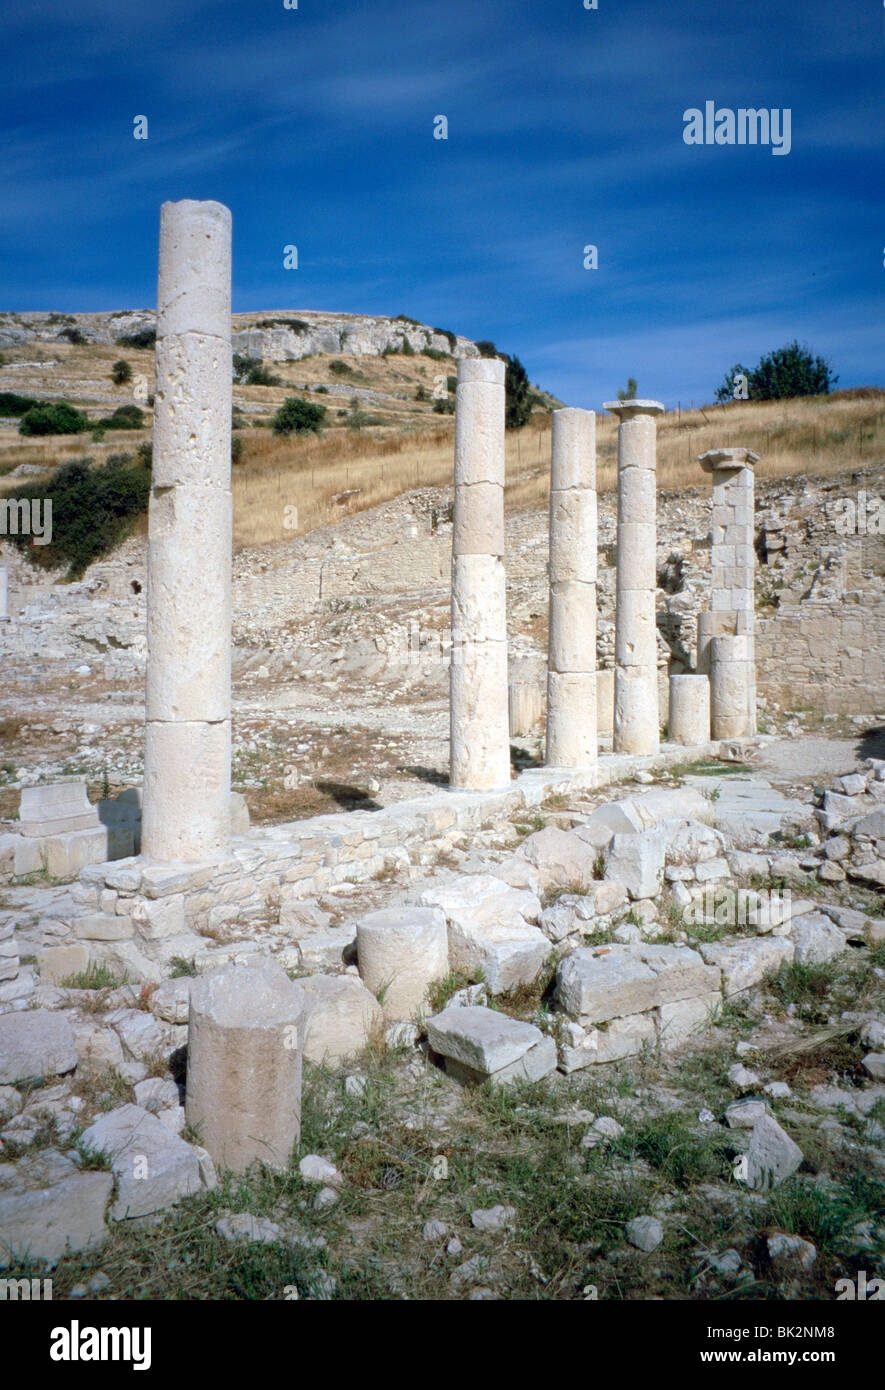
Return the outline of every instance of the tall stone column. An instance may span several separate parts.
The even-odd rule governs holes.
[[[149,508],[147,604],[146,734],[142,847],[144,856],[160,860],[199,860],[224,850],[230,834],[231,700],[230,696],[232,516],[230,434],[231,420],[231,213],[219,202],[166,202],[161,209],[152,486]]]
[[[597,525],[595,413],[570,407],[552,413],[552,461],[549,524],[549,619],[546,765],[553,767],[572,768],[592,765],[597,758],[596,593],[597,567]]]
[[[756,733],[754,622],[755,553],[754,544],[754,468],[759,456],[744,447],[706,451],[698,460],[703,470],[712,475],[711,582],[711,610],[698,616],[698,670],[709,673],[711,685],[711,722],[713,739],[749,737]]]
[[[452,588],[451,611],[452,643],[450,678],[450,786],[472,790],[500,789],[510,782],[506,611],[504,510],[503,503],[505,464],[505,365],[500,359],[463,359],[459,364],[456,398]]]
[[[616,753],[647,754],[658,752],[660,741],[656,621],[656,416],[664,411],[662,403],[645,400],[627,400],[607,403],[603,407],[619,418],[618,469],[617,585],[613,748]]]

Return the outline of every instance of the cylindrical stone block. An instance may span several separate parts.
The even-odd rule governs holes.
[[[565,768],[593,765],[597,756],[596,688],[597,528],[595,413],[570,407],[552,413],[552,452],[549,521],[549,615],[546,765]]]
[[[659,747],[659,725],[657,676],[655,671],[653,691],[651,698],[647,668],[616,667],[614,683],[614,721],[613,738],[617,739],[616,751],[631,754],[646,754]]]
[[[386,1021],[411,1020],[426,1007],[429,987],[446,976],[449,969],[448,936],[445,914],[437,908],[411,908],[378,910],[357,921],[357,947],[359,972],[365,984],[379,1000]]]
[[[505,364],[499,359],[478,358],[459,361],[456,394],[455,445],[455,469],[456,507],[459,487],[484,482],[504,485],[504,449],[505,439],[504,402]]]
[[[548,670],[548,705],[546,735],[546,764],[558,768],[578,768],[592,766],[597,758],[597,684],[595,672],[559,672]]]
[[[596,667],[596,585],[565,583],[551,586],[549,616],[549,667],[558,672],[594,672]]]
[[[213,201],[185,200],[163,203],[161,211],[158,290],[157,340],[176,334],[194,333],[214,336],[230,344],[231,216],[228,207]]]
[[[613,746],[615,753],[650,754],[658,751],[660,730],[655,603],[657,586],[656,563],[656,416],[665,408],[658,402],[637,399],[606,403],[605,408],[618,416],[618,496],[616,642]]]
[[[243,964],[229,964],[195,980],[190,991],[186,1112],[187,1123],[199,1131],[203,1145],[219,1166],[241,1173],[256,1159],[275,1169],[286,1169],[300,1135],[304,990],[290,979],[281,965],[268,956]]]
[[[720,635],[713,637],[711,644],[710,679],[711,726],[713,739],[731,739],[751,736],[755,731],[755,717],[751,704],[754,685],[751,670],[752,639],[749,635],[741,636]]]
[[[611,737],[613,732],[614,704],[614,668],[597,670],[596,681],[597,728],[598,735]]]
[[[451,620],[452,652],[450,672],[450,785],[461,790],[501,789],[510,782],[509,718],[503,504],[505,465],[504,443],[505,365],[501,360],[479,358],[459,362],[456,399]]]
[[[224,851],[230,834],[230,690],[232,509],[230,483],[231,350],[230,323],[231,215],[220,203],[186,201],[164,204],[161,211],[153,465],[148,537],[146,723],[142,852],[147,858],[193,861]]]
[[[642,668],[647,674],[657,666],[657,632],[655,602],[655,594],[647,589],[630,591],[624,590],[617,595],[620,617],[616,622],[615,645],[615,667]]]
[[[509,725],[511,738],[530,735],[542,721],[544,714],[544,692],[536,683],[524,682],[509,682]]]
[[[142,835],[143,854],[159,861],[186,861],[210,858],[224,852],[230,837],[231,720],[218,722],[149,721],[146,726]]]
[[[710,646],[713,636],[734,631],[730,624],[730,615],[724,614],[710,610],[700,610],[697,616],[696,633],[696,667],[697,673],[710,677]]]
[[[453,556],[484,555],[502,557],[505,550],[505,538],[503,496],[503,484],[482,482],[464,486],[461,491],[467,494],[461,498],[461,505],[456,509],[453,519]]]
[[[698,623],[698,671],[709,669],[711,680],[711,717],[714,737],[747,737],[755,733],[755,656],[753,644],[755,572],[754,527],[754,469],[759,457],[747,448],[713,449],[698,457],[702,468],[712,475],[711,576],[711,614]],[[724,669],[714,676],[712,646],[715,638],[730,635],[746,638],[745,655],[737,658],[727,645],[720,646],[718,658]],[[742,677],[729,667],[735,660],[747,662],[747,670]],[[744,709],[739,713],[729,707],[737,701]],[[736,690],[745,679],[746,689]]]
[[[707,676],[694,674],[676,674],[669,677],[669,704],[668,727],[669,741],[690,746],[706,743],[710,738],[710,684]]]
[[[163,658],[148,661],[146,683],[146,717],[148,721],[218,721],[230,718],[231,640],[232,494],[218,489],[174,488],[153,491],[149,506],[150,557],[147,592],[147,636],[149,653]]]
[[[156,386],[154,411],[152,485],[156,488],[188,484],[225,489],[230,487],[230,454],[232,383],[230,347],[222,338],[205,334],[190,333],[158,338],[155,359]]]
[[[450,671],[450,786],[466,790],[501,790],[510,783],[510,768],[507,644],[503,641],[453,644]],[[499,712],[502,689],[504,693],[503,724]]]
[[[506,640],[506,576],[503,562],[499,557],[489,554],[474,554],[455,557],[453,565],[453,584],[451,608],[451,634],[453,647],[480,642]]]
[[[549,527],[550,535],[550,551],[549,574],[551,583],[581,582],[595,585],[597,578],[597,536],[598,532],[597,499],[595,489],[588,487],[581,489],[551,490]],[[591,447],[595,448],[595,437]],[[559,412],[553,412],[554,419]]]

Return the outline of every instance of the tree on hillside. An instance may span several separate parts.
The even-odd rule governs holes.
[[[768,400],[825,394],[829,393],[838,380],[825,360],[819,356],[813,356],[810,350],[794,341],[762,357],[755,368],[748,368],[738,363],[728,373],[715,394],[718,401],[737,399]]]
[[[129,383],[132,378],[132,370],[130,364],[121,358],[112,365],[112,379],[115,385],[123,385]]]
[[[529,396],[529,380],[525,369],[519,358],[506,356],[505,360],[506,364],[505,379],[505,428],[516,429],[523,427],[529,420],[531,413],[531,402]]]
[[[326,417],[326,408],[297,397],[289,397],[275,414],[273,421],[273,430],[275,434],[288,435],[292,433],[318,432]]]

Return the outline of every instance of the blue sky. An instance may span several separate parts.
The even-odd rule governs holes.
[[[731,7],[708,0],[599,0],[595,12],[574,0],[303,0],[294,11],[277,0],[31,0],[4,15],[4,68],[0,91],[5,171],[0,198],[0,309],[116,310],[155,304],[158,207],[166,198],[217,198],[234,211],[234,310],[319,309],[412,316],[518,353],[533,378],[571,404],[596,409],[634,374],[641,394],[667,402],[709,401],[727,369],[797,337],[830,360],[843,386],[883,382],[885,351],[885,11],[880,0],[751,0]],[[720,107],[791,108],[792,151],[777,157],[768,147],[686,146],[683,112],[710,99]],[[284,245],[298,245],[299,269],[283,269]],[[433,140],[434,116],[447,116],[449,140]],[[149,139],[132,138],[136,115],[148,116]],[[599,269],[582,266],[586,244],[598,246]]]

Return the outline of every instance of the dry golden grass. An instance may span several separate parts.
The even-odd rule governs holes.
[[[354,434],[335,431],[323,436],[284,440],[263,432],[243,432],[243,460],[234,475],[235,541],[240,544],[259,545],[329,524],[352,512],[365,510],[417,487],[452,486],[453,421],[446,419],[431,429],[407,435],[376,431]],[[675,491],[710,485],[695,459],[710,448],[745,445],[761,455],[756,475],[763,480],[802,474],[824,476],[842,473],[885,457],[885,390],[859,396],[849,393],[783,402],[745,403],[668,413],[659,418],[657,475],[660,490]],[[525,429],[506,435],[506,507],[511,514],[546,505],[549,490],[550,417],[537,415]],[[603,493],[615,489],[617,476],[617,421],[601,413],[597,420],[598,489]],[[284,526],[285,506],[297,507],[297,528],[287,531]]]

